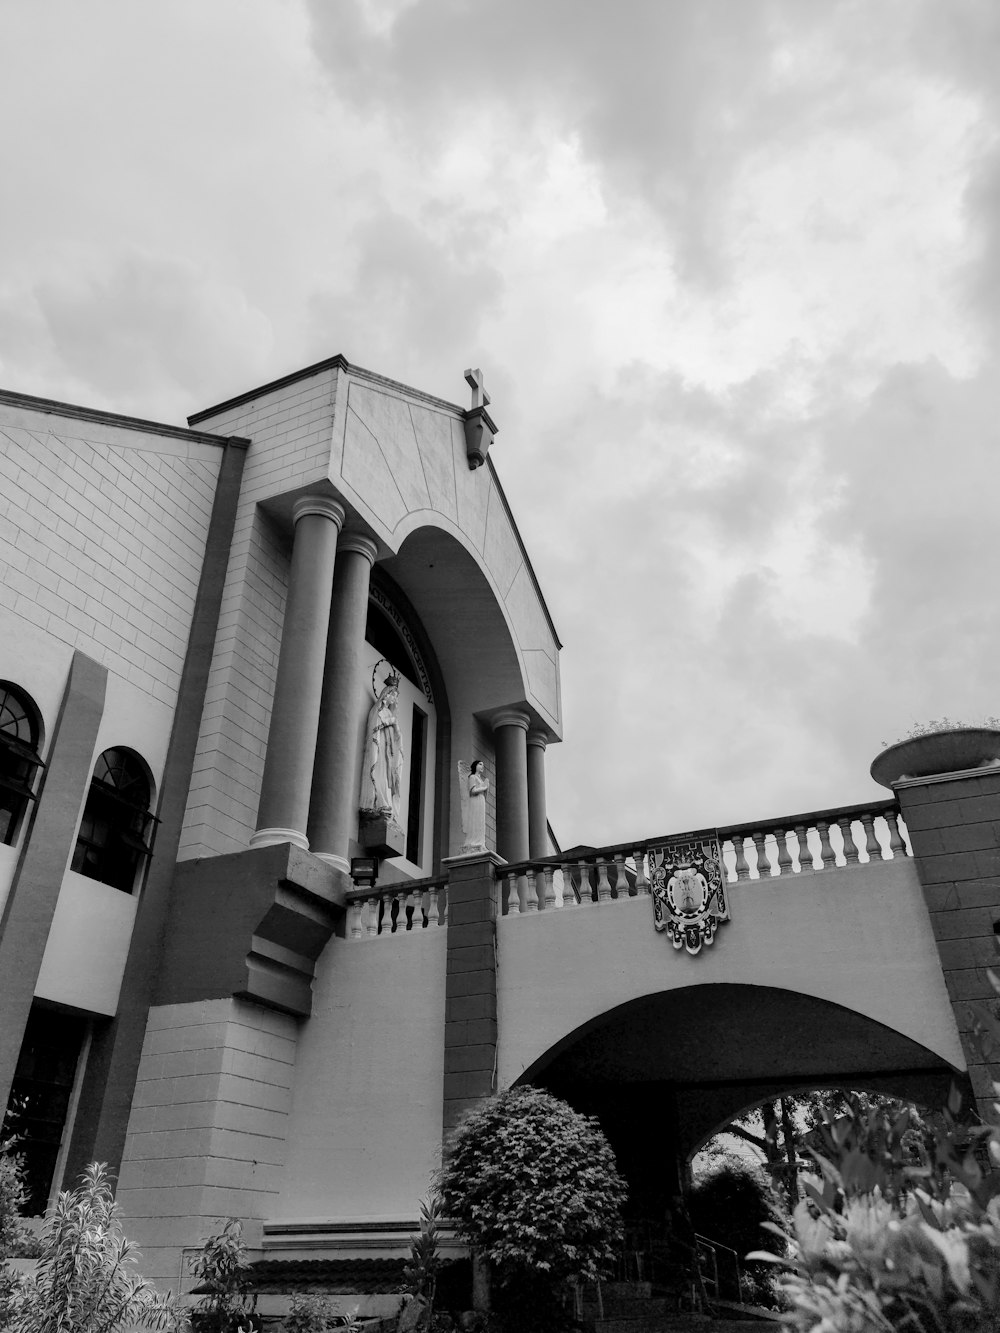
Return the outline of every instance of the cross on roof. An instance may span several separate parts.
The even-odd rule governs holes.
[[[483,387],[483,375],[480,368],[465,370],[465,378],[472,391],[472,408],[484,407],[490,404],[490,397]]]

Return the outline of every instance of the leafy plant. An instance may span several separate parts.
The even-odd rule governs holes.
[[[915,722],[905,734],[893,742],[882,741],[883,747],[887,748],[891,745],[922,736],[944,731],[967,729],[987,728],[1000,729],[1000,719],[993,716],[986,716],[981,719],[970,721],[953,719],[944,716],[939,719],[932,719],[926,722]]]
[[[14,1293],[7,1327],[11,1333],[115,1333],[136,1328],[176,1329],[179,1325],[179,1312],[169,1295],[163,1296],[135,1271],[136,1248],[124,1237],[108,1174],[103,1163],[90,1166],[77,1189],[62,1193],[47,1213],[40,1238],[41,1252],[34,1276],[24,1279]]]
[[[621,1235],[621,1209],[627,1193],[612,1151],[596,1119],[576,1113],[568,1104],[541,1090],[527,1086],[503,1091],[470,1114],[456,1130],[438,1182],[443,1208],[456,1221],[458,1233],[503,1276],[528,1271],[545,1274],[553,1282],[566,1276],[595,1281],[610,1270]]]
[[[302,1293],[294,1293],[291,1299],[289,1311],[283,1321],[284,1333],[325,1333],[336,1328],[346,1333],[357,1333],[361,1324],[357,1317],[357,1307],[347,1314],[340,1313],[328,1297]]]
[[[787,1260],[757,1253],[786,1268],[780,1284],[793,1306],[788,1320],[803,1333],[846,1333],[906,1329],[913,1333],[993,1333],[1000,1324],[1000,1178],[980,1165],[984,1146],[1000,1161],[1000,1130],[984,1126],[968,1127],[955,1121],[960,1099],[955,1095],[939,1127],[931,1127],[930,1139],[911,1136],[908,1110],[893,1118],[879,1105],[866,1111],[856,1103],[848,1114],[823,1124],[824,1149],[814,1155],[821,1174],[821,1186],[803,1182],[806,1197],[795,1207],[788,1229],[776,1228],[790,1249]]]
[[[255,1326],[254,1317],[257,1297],[253,1292],[246,1246],[243,1239],[243,1224],[238,1218],[229,1218],[220,1232],[206,1239],[199,1254],[190,1259],[191,1271],[209,1290],[194,1307],[191,1318],[192,1326],[200,1333],[240,1333]]]
[[[0,1327],[6,1327],[11,1316],[14,1294],[19,1284],[18,1277],[6,1261],[24,1251],[26,1232],[22,1219],[26,1196],[20,1159],[12,1154],[13,1139],[0,1144]]]
[[[410,1257],[404,1269],[404,1276],[411,1292],[426,1301],[428,1323],[432,1318],[440,1263],[438,1225],[444,1213],[440,1195],[432,1194],[428,1200],[420,1202],[420,1234],[410,1238]]]

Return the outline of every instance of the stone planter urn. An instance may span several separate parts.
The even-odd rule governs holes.
[[[945,730],[933,731],[898,742],[881,752],[871,764],[870,772],[875,781],[890,789],[901,780],[990,767],[1000,767],[1000,728],[986,727],[957,727]]]

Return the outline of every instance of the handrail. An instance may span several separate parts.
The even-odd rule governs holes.
[[[592,863],[599,859],[607,860],[619,855],[630,856],[639,851],[644,853],[650,848],[673,842],[718,836],[721,841],[749,832],[779,829],[791,830],[798,826],[805,826],[837,820],[884,816],[888,812],[898,813],[898,802],[892,797],[874,801],[769,819],[764,819],[695,830],[686,830],[599,847],[583,847],[571,849],[572,854],[566,853],[544,857],[535,857],[505,865],[497,872],[505,875],[525,873],[529,869],[557,868],[581,862]]]

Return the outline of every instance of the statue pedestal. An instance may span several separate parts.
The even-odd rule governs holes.
[[[366,851],[382,859],[386,859],[403,855],[405,848],[405,834],[402,828],[388,816],[362,812],[359,821],[359,841]]]

